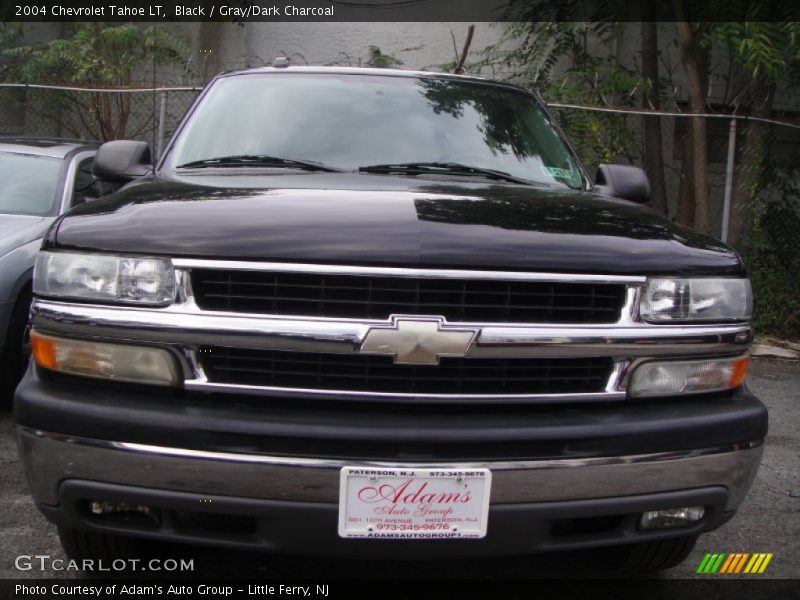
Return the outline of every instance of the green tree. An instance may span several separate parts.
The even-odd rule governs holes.
[[[403,61],[391,54],[384,54],[378,46],[370,45],[368,48],[368,55],[364,63],[366,67],[375,68],[394,68],[404,65]]]
[[[776,88],[779,83],[786,89],[799,86],[800,76],[800,23],[788,20],[793,17],[795,9],[787,4],[777,3],[778,16],[783,16],[786,20],[711,23],[705,40],[708,45],[718,44],[727,48],[735,69],[744,75],[745,84],[741,87],[733,101],[736,112],[756,117],[767,118],[772,117]],[[739,162],[732,201],[729,241],[735,245],[743,243],[753,223],[753,212],[759,192],[775,177],[770,171],[769,125],[753,121],[746,124],[739,143]],[[773,6],[767,14],[767,4],[758,2],[750,10],[754,18],[776,17]]]
[[[534,4],[536,12],[529,15],[537,20],[513,23],[509,26],[504,37],[497,45],[491,46],[484,51],[483,65],[503,64],[511,68],[510,80],[524,87],[537,90],[547,102],[587,105],[620,105],[635,106],[638,100],[637,92],[643,88],[644,82],[642,75],[620,64],[613,49],[623,30],[619,24],[607,22],[581,22],[557,20],[565,17],[564,11],[571,5],[578,6],[579,2],[551,3],[552,12],[543,12],[548,3]],[[624,115],[556,109],[561,125],[565,128],[583,161],[589,168],[620,158],[631,160],[636,153],[637,140]],[[605,51],[597,54],[591,47],[592,42],[599,42]]]
[[[735,82],[742,82],[726,109],[746,116],[771,117],[776,86],[780,81],[788,88],[797,84],[796,70],[800,51],[798,43],[798,11],[796,3],[788,1],[768,2],[764,0],[755,0],[747,3],[746,21],[724,22],[717,20],[725,5],[718,0],[674,0],[677,39],[687,83],[690,111],[695,112],[710,112],[706,102],[712,55],[728,56],[730,64],[728,87]],[[751,225],[756,196],[766,183],[765,174],[769,161],[768,126],[751,121],[740,135],[737,177],[732,205],[729,241],[735,245],[742,244]],[[688,147],[685,152],[692,160],[692,183],[694,190],[694,226],[702,230],[708,229],[708,139],[705,119],[696,118],[692,120]]]
[[[642,107],[651,110],[660,110],[662,88],[659,75],[659,67],[658,24],[656,20],[656,7],[648,2],[643,8],[643,20],[640,25],[642,48],[642,74],[643,78]],[[650,196],[650,205],[664,215],[668,214],[667,194],[664,170],[663,142],[661,128],[662,120],[659,116],[648,116],[643,118],[643,166],[648,176],[651,185]]]
[[[144,79],[149,70],[155,65],[183,64],[190,51],[183,40],[162,26],[143,27],[132,24],[113,25],[83,22],[70,24],[66,37],[36,44],[20,44],[21,30],[17,28],[7,28],[0,37],[1,80],[23,83],[113,87],[127,88]],[[75,137],[89,137],[105,141],[142,133],[129,131],[132,103],[131,94],[113,93],[73,93],[51,92],[38,94],[36,102],[28,102],[27,109],[60,123],[61,127]],[[150,124],[139,124],[140,131],[146,129]]]
[[[619,23],[607,21],[615,16],[614,6],[623,4],[608,0],[594,12],[582,0],[541,0],[519,3],[522,19],[510,27],[503,43],[487,49],[485,65],[505,64],[519,83],[538,89],[546,99],[578,104],[615,105],[636,104],[657,109],[666,98],[658,67],[670,74],[667,50],[679,50],[682,83],[668,87],[686,86],[677,99],[687,101],[690,112],[729,112],[744,116],[772,118],[777,88],[786,93],[800,86],[800,7],[795,1],[671,0],[674,23],[656,28],[651,7],[643,6],[639,27],[642,35],[642,73],[628,72],[614,63],[615,42]],[[800,247],[796,233],[800,217],[798,178],[800,174],[800,154],[783,151],[776,157],[770,125],[751,120],[740,121],[729,240],[745,253],[756,298],[756,326],[759,330],[795,337],[800,335],[800,307],[796,300],[800,292]],[[706,232],[710,226],[709,189],[707,180],[709,139],[705,119],[689,119],[688,131],[677,153],[681,156],[680,189],[677,200],[677,220]],[[560,116],[585,163],[622,154],[631,142],[637,155],[639,140],[631,139],[628,120],[623,117],[604,119],[599,114],[565,111]],[[663,171],[663,150],[658,121],[646,117],[643,122],[644,143],[641,148],[652,181],[654,168]],[[724,84],[715,88],[716,105],[708,105],[711,76]],[[720,22],[720,17],[727,14],[743,20]]]
[[[725,109],[749,116],[764,117],[771,116],[776,86],[789,87],[798,84],[797,67],[800,48],[800,9],[794,0],[752,0],[744,4],[731,0],[672,0],[671,12],[675,19],[674,35],[657,37],[655,3],[643,5],[640,17],[650,21],[640,23],[642,42],[642,73],[622,67],[615,56],[620,33],[626,24],[620,20],[628,7],[623,1],[606,0],[590,3],[580,0],[538,0],[534,2],[515,1],[517,21],[510,26],[502,42],[487,49],[484,64],[509,66],[517,82],[539,90],[545,100],[579,104],[659,106],[663,87],[660,80],[658,59],[661,49],[674,45],[680,52],[689,111],[699,113],[721,110],[707,105],[712,57],[730,57],[729,85],[739,88]],[[735,244],[742,243],[750,226],[755,196],[769,179],[768,127],[750,122],[740,136],[740,160],[732,210],[730,240]],[[708,138],[706,119],[693,118],[682,149],[681,188],[676,209],[679,222],[709,231]],[[633,137],[627,117],[564,111],[559,115],[586,164],[637,154],[638,140]],[[663,179],[663,151],[659,124],[654,118],[644,118],[642,153],[654,191],[651,205],[663,211],[666,206]],[[718,22],[721,14],[744,16],[749,20],[737,22]]]

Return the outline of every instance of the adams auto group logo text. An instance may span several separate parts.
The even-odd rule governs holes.
[[[773,553],[706,553],[695,573],[702,574],[762,574],[773,557]]]

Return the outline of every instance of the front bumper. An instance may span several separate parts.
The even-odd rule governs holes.
[[[494,554],[596,546],[699,533],[717,527],[734,513],[753,481],[767,429],[766,408],[743,387],[723,392],[647,400],[633,400],[626,391],[630,375],[647,360],[742,356],[752,336],[748,324],[651,325],[638,320],[638,305],[645,277],[419,270],[174,259],[179,292],[175,303],[163,308],[107,306],[36,299],[32,307],[32,326],[43,334],[158,347],[171,353],[183,381],[174,387],[136,386],[69,376],[32,366],[16,392],[15,410],[22,460],[37,504],[50,519],[64,526],[158,538],[303,553],[357,554],[391,556],[408,549],[413,555]],[[437,333],[453,328],[475,330],[468,348],[455,354],[466,359],[601,358],[613,366],[589,392],[558,393],[505,394],[506,388],[491,388],[489,394],[398,392],[385,388],[326,382],[309,370],[282,387],[272,379],[223,378],[206,368],[199,354],[214,347],[317,354],[342,356],[362,354],[372,329],[399,329],[396,318],[362,319],[211,311],[197,305],[192,286],[192,269],[230,270],[422,278],[475,278],[576,283],[600,280],[626,286],[623,306],[613,322],[603,324],[449,323],[437,314],[416,316],[436,323]],[[488,534],[483,540],[391,541],[341,539],[336,535],[340,471],[345,466],[382,466],[443,469],[488,468],[492,473]],[[690,527],[642,532],[637,527],[641,512],[703,504],[705,517]],[[93,501],[149,508],[126,520],[89,510]]]
[[[715,486],[727,489],[725,510],[733,510],[742,502],[761,459],[761,442],[689,451],[581,459],[440,463],[420,463],[301,458],[213,452],[75,437],[18,427],[18,443],[32,492],[38,504],[59,504],[59,486],[64,480],[77,479],[194,493],[271,500],[324,503],[336,503],[339,497],[339,470],[345,466],[385,466],[419,468],[427,467],[461,469],[488,468],[493,472],[492,504],[511,504],[614,497]]]
[[[17,431],[20,451],[28,480],[39,508],[51,520],[62,526],[166,540],[306,554],[413,556],[493,555],[594,547],[699,533],[716,528],[730,518],[750,487],[763,452],[759,442],[692,451],[584,459],[457,463],[458,468],[487,467],[494,473],[488,535],[483,540],[409,541],[340,540],[336,533],[340,468],[346,465],[380,465],[384,463],[210,452],[66,436],[20,426]],[[671,530],[639,531],[636,523],[641,512],[689,505],[705,505],[707,515],[695,525]],[[152,507],[158,522],[146,519],[122,520],[92,514],[88,507],[93,499]]]
[[[36,503],[47,518],[61,526],[166,540],[302,554],[399,557],[500,555],[602,546],[701,533],[722,525],[742,502],[756,474],[767,429],[766,407],[745,389],[710,396],[596,406],[592,405],[515,407],[383,406],[328,402],[311,399],[268,399],[107,384],[52,374],[32,365],[16,392],[15,414],[21,459]],[[488,468],[493,472],[487,537],[480,540],[360,540],[339,538],[337,532],[340,469],[344,466],[386,466],[425,468]],[[641,532],[636,526],[642,511],[700,505],[707,507],[703,520],[690,527]],[[152,507],[158,521],[97,516],[88,509],[94,500]]]

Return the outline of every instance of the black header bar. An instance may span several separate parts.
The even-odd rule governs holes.
[[[198,21],[227,22],[395,22],[583,21],[635,22],[644,20],[675,21],[675,0],[253,0],[4,0],[0,9],[0,21],[15,21],[184,22]],[[741,0],[733,2],[722,2],[718,0],[683,0],[689,19],[700,21],[781,21],[800,20],[800,2],[793,3],[779,0]]]

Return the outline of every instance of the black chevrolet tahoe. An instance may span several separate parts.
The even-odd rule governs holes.
[[[97,178],[130,182],[114,194],[73,209],[52,224],[36,263],[30,335],[34,359],[14,398],[18,443],[30,489],[40,510],[57,526],[70,557],[112,558],[134,551],[143,538],[292,554],[385,557],[482,556],[603,547],[599,556],[626,570],[653,570],[673,566],[688,556],[698,536],[731,519],[755,478],[767,429],[766,408],[745,387],[752,304],[750,286],[740,256],[719,241],[677,225],[643,205],[650,188],[641,169],[603,164],[592,182],[542,101],[524,89],[471,77],[387,70],[273,67],[223,74],[206,86],[155,165],[143,142],[115,141],[101,146],[93,167]]]

